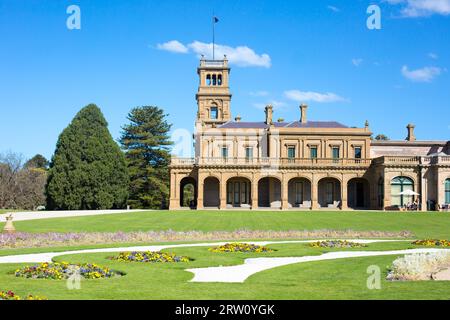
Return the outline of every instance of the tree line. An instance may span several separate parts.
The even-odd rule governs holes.
[[[170,148],[172,144],[169,134],[171,127],[163,110],[155,106],[145,106],[133,108],[127,116],[128,123],[123,125],[119,144],[113,139],[108,129],[108,124],[101,111],[96,105],[90,104],[80,110],[70,123],[58,137],[55,152],[49,162],[39,154],[25,163],[19,155],[11,153],[0,157],[0,208],[33,210],[44,206],[48,210],[84,210],[130,208],[144,208],[159,209],[168,207]]]

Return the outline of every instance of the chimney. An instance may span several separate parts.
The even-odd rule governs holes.
[[[242,118],[241,117],[240,115],[239,115],[235,117],[235,122],[240,122]]]
[[[305,104],[301,104],[300,107],[301,115],[300,122],[303,123],[307,123],[307,110],[308,106]]]
[[[266,117],[265,123],[269,125],[272,125],[273,121],[272,122],[273,112],[273,107],[272,105],[268,105],[265,107],[265,111]]]
[[[406,139],[408,141],[413,142],[411,141],[416,141],[416,138],[414,134],[415,125],[413,124],[408,124],[407,127],[408,131],[408,135]]]

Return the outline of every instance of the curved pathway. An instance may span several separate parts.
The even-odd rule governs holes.
[[[235,266],[186,269],[186,271],[194,273],[194,277],[190,282],[216,282],[239,283],[244,282],[247,278],[256,273],[281,266],[305,262],[319,261],[346,258],[364,257],[390,255],[401,255],[415,253],[427,253],[438,252],[450,249],[407,249],[405,250],[379,251],[351,251],[331,252],[316,256],[290,257],[252,258],[246,259],[244,264]]]
[[[68,255],[90,253],[104,253],[111,252],[134,251],[158,251],[171,248],[215,246],[222,245],[233,241],[229,241],[227,242],[192,243],[188,244],[160,245],[142,246],[124,247],[110,248],[88,249],[67,251],[27,254],[4,256],[0,256],[0,263],[30,263],[51,262],[54,257]],[[269,244],[278,244],[301,243],[309,243],[323,240],[301,240],[295,241],[273,241],[255,242],[251,241],[251,243],[258,245],[265,246]],[[348,239],[346,240],[361,243],[389,242],[408,241],[412,240],[376,240]]]
[[[239,283],[244,282],[247,278],[256,273],[281,266],[305,262],[319,261],[348,258],[390,255],[401,255],[415,253],[428,253],[444,251],[449,249],[422,248],[420,249],[388,250],[389,251],[351,251],[329,252],[321,255],[313,256],[291,257],[276,257],[254,258],[245,259],[244,264],[235,266],[198,268],[186,269],[184,270],[195,274],[191,282],[216,282]],[[208,247],[222,245],[230,242],[212,242],[208,243],[195,243],[185,244],[163,245],[140,246],[76,250],[68,251],[4,256],[0,256],[0,264],[11,263],[34,263],[51,262],[54,258],[58,256],[91,253],[106,253],[128,251],[158,251],[171,248],[194,247]],[[322,240],[299,240],[297,241],[262,241],[250,242],[254,244],[264,246],[271,244],[308,243]],[[371,243],[412,241],[410,240],[380,240],[347,239],[345,240],[366,244]]]

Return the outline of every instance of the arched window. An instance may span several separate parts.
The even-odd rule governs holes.
[[[212,85],[215,86],[216,86],[217,82],[217,79],[215,73],[212,77]]]
[[[392,205],[402,207],[413,201],[413,195],[402,194],[408,191],[414,191],[414,184],[413,180],[407,177],[401,177],[401,176],[393,179],[391,183],[391,193]]]
[[[450,178],[445,180],[445,204],[450,204]]]
[[[219,74],[218,77],[218,85],[221,86],[222,84],[222,75]]]
[[[209,87],[211,84],[211,76],[209,73],[206,77],[206,83]]]

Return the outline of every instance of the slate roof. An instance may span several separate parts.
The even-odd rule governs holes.
[[[295,121],[291,122],[273,122],[274,126],[278,128],[348,128],[348,127],[340,123],[332,121],[309,121],[305,123],[301,123],[300,121]],[[218,128],[231,129],[261,129],[268,128],[268,125],[264,122],[238,122],[230,121],[222,125]]]

